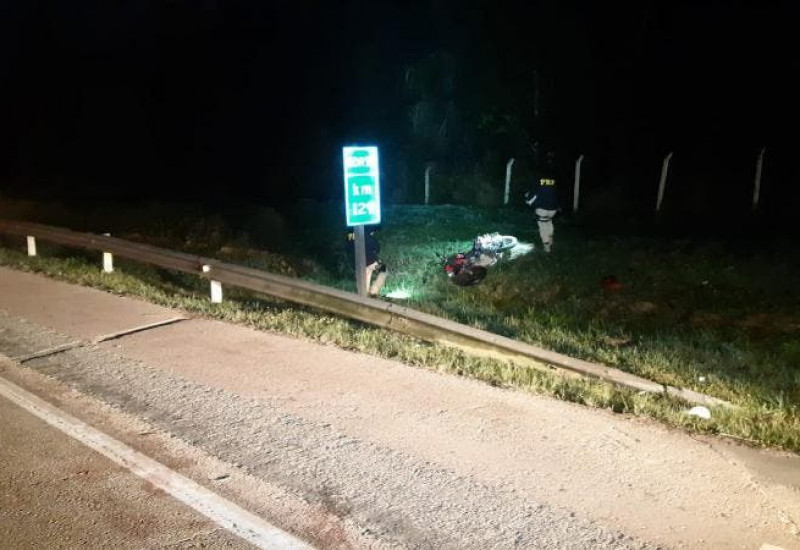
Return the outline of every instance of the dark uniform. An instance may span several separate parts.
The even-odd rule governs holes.
[[[379,262],[380,245],[372,230],[365,231],[365,247],[366,265],[370,265],[376,262]]]
[[[553,244],[554,229],[552,221],[558,210],[558,203],[555,174],[552,154],[548,153],[547,161],[540,173],[535,188],[524,195],[526,204],[534,208],[544,252],[550,252]]]

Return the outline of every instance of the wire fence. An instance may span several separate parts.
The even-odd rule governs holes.
[[[649,220],[724,227],[742,227],[756,222],[763,227],[783,227],[794,234],[793,212],[800,201],[800,173],[788,152],[763,146],[743,154],[731,151],[706,156],[674,150],[665,151],[660,158],[654,157],[625,166],[615,165],[600,155],[577,153],[570,158],[561,158],[556,169],[562,212],[585,218],[634,217],[640,221]],[[495,162],[494,176],[448,173],[447,167],[428,163],[424,172],[424,204],[455,203],[520,207],[524,192],[534,186],[537,177],[535,165],[527,160],[512,157],[502,163]]]

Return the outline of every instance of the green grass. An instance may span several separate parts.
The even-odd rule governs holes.
[[[469,356],[461,352],[245,292],[226,288],[226,301],[218,306],[208,303],[206,283],[194,277],[121,261],[115,274],[100,274],[98,255],[40,245],[41,257],[31,259],[9,248],[0,250],[0,263],[123,294],[134,295],[156,303],[266,330],[278,331],[421,366],[619,412],[647,416],[682,429],[729,435],[759,444],[800,451],[800,302],[792,284],[800,270],[800,257],[790,247],[772,243],[764,252],[745,245],[736,250],[718,243],[592,236],[563,221],[557,224],[556,251],[550,255],[536,253],[493,267],[484,283],[472,288],[455,287],[443,274],[437,257],[468,249],[474,235],[494,230],[536,243],[535,223],[524,213],[449,207],[388,207],[380,234],[384,259],[391,268],[386,290],[401,288],[413,291],[408,306],[584,359],[602,362],[662,383],[691,388],[736,403],[736,410],[714,410],[711,422],[685,416],[686,405],[679,400],[618,389],[603,383],[566,377],[531,368]],[[202,227],[202,238],[182,234],[180,239],[161,225],[157,239],[141,230],[138,239],[215,256],[352,291],[354,278],[344,250],[344,233],[335,216],[321,209],[311,213],[318,223],[304,228],[289,248],[255,246],[256,236],[234,235],[211,224]],[[603,276],[613,274],[624,284],[619,292],[606,292],[600,284]]]

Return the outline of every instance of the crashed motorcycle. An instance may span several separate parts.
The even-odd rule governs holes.
[[[505,256],[513,256],[513,251],[521,247],[516,237],[494,233],[486,233],[475,238],[472,249],[467,252],[446,256],[442,259],[444,271],[452,282],[459,286],[471,286],[480,283],[488,273],[488,268],[494,265]]]

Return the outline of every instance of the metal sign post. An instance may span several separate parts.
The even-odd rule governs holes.
[[[366,297],[369,283],[366,278],[365,236],[364,225],[379,224],[381,219],[380,202],[380,178],[378,156],[378,148],[374,146],[351,146],[343,148],[343,155],[346,219],[348,227],[354,227],[355,239],[354,245],[355,253],[356,279],[358,294]]]
[[[359,225],[354,228],[355,239],[354,244],[355,259],[356,279],[357,291],[359,295],[366,296],[368,289],[368,282],[366,278],[365,240],[365,233],[363,225]]]

